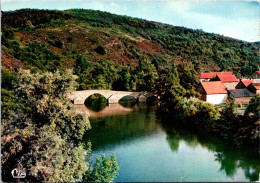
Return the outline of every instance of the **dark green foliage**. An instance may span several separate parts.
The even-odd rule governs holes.
[[[58,11],[45,10],[27,9],[22,9],[20,10],[19,10],[11,12],[2,12],[3,16],[2,15],[2,20],[1,25],[4,26],[9,26],[14,28],[23,27],[27,27],[28,25],[28,21],[30,21],[33,26],[44,24],[48,24],[53,20],[62,19],[66,19],[70,16],[68,15],[64,15],[62,12]]]
[[[8,27],[2,27],[2,37],[1,35],[2,40],[1,41],[3,45],[9,45],[8,42],[9,44],[9,40],[13,40],[14,38],[14,30],[13,32],[12,28]]]
[[[239,146],[247,146],[258,147],[259,143],[259,118],[260,117],[256,116],[236,115],[224,112],[229,111],[231,110],[224,110],[221,115],[222,117],[221,119],[217,121],[211,126],[210,130],[212,130],[216,135],[221,137],[226,140],[231,141],[236,145]]]
[[[181,98],[185,96],[187,91],[180,85],[179,73],[178,72],[177,67],[174,63],[171,67],[167,68],[167,70],[161,72],[159,79],[156,84],[156,90],[159,96],[161,96],[161,99],[163,103],[163,105],[167,105],[166,109],[167,107],[170,111],[179,100]]]
[[[114,80],[115,80],[116,75],[116,70],[113,63],[108,61],[100,61],[93,64],[88,63],[84,56],[79,56],[76,60],[75,69],[75,73],[79,76],[77,80],[78,84],[78,89],[112,89],[112,85]]]
[[[51,41],[53,40],[48,40],[48,43],[53,46],[57,48],[62,48],[63,47],[63,43],[59,40],[55,40]],[[55,37],[54,39],[56,39]]]
[[[95,50],[97,53],[101,55],[105,55],[106,54],[106,50],[105,49],[103,46],[98,46]]]
[[[190,63],[186,64],[188,65],[181,65],[178,67],[178,71],[179,75],[180,83],[186,90],[190,90],[194,89],[195,90],[199,84],[199,76],[198,74],[193,67],[194,66]]]
[[[118,66],[114,63],[110,61],[99,61],[95,63],[91,63],[87,61],[85,57],[81,55],[76,60],[75,68],[74,72],[80,77],[77,79],[79,86],[78,84],[78,89],[110,89],[122,91],[154,91],[156,82],[159,77],[156,69],[152,63],[148,60],[143,61],[144,67],[143,71],[138,71],[139,69],[137,68],[133,70],[131,68],[123,66]]]
[[[64,73],[56,72],[52,73],[34,74],[27,70],[20,70],[14,93],[3,89],[1,95],[6,97],[2,100],[2,132],[1,130],[2,144],[1,148],[2,156],[1,160],[3,169],[2,173],[3,181],[8,182],[12,182],[17,181],[9,174],[16,166],[19,161],[26,170],[25,182],[74,182],[81,181],[86,173],[88,180],[103,181],[110,182],[117,175],[118,167],[114,157],[97,159],[94,169],[90,169],[86,157],[90,152],[90,144],[83,146],[81,140],[86,130],[90,128],[90,124],[87,116],[76,113],[75,108],[68,98],[68,94],[74,89],[75,77],[70,70]],[[91,170],[98,173],[91,174]]]
[[[76,63],[74,67],[75,67],[75,74],[80,75],[80,74],[85,72],[83,71],[87,71],[86,70],[90,65],[87,61],[85,57],[82,55],[81,55],[76,59]]]
[[[131,72],[128,67],[122,67],[122,69],[121,70],[117,72],[117,76],[115,81],[114,81],[112,85],[113,89],[113,90],[122,91],[128,91],[135,90],[135,77],[134,73],[129,73]]]
[[[234,118],[235,114],[235,109],[236,111],[237,105],[236,106],[235,101],[234,96],[233,98],[230,94],[228,97],[227,103],[226,101],[224,111],[226,117],[231,119]]]
[[[14,32],[11,28],[5,27],[3,27],[2,32],[2,37],[6,39],[14,39]]]
[[[113,178],[118,176],[118,172],[119,168],[117,165],[115,155],[110,156],[112,157],[106,158],[104,154],[103,156],[101,156],[97,157],[95,164],[89,169],[88,170],[84,178],[85,181],[90,182],[110,182]]]
[[[12,116],[14,117],[13,111],[24,111],[28,112],[31,110],[28,107],[24,106],[21,100],[17,99],[16,98],[14,91],[11,90],[1,89],[1,115],[2,119],[7,119],[11,117]],[[3,129],[3,133],[8,134],[8,130]]]
[[[108,104],[108,100],[103,96],[98,94],[95,94],[90,96],[85,100],[84,104],[90,109],[94,111],[100,111],[105,108]]]
[[[13,54],[15,58],[27,63],[29,68],[32,67],[36,67],[41,71],[46,71],[46,70],[50,71],[54,71],[60,68],[60,57],[49,50],[46,46],[41,44],[41,43],[35,41],[27,44],[24,48],[21,48],[19,43],[17,41],[13,41],[9,43],[11,44],[5,46],[9,48],[9,52]]]
[[[257,95],[251,99],[247,108],[246,107],[245,115],[247,116],[251,114],[252,114],[256,117],[260,118],[260,96],[258,95]]]
[[[175,125],[183,125],[187,127],[191,127],[198,130],[202,131],[210,136],[216,136],[231,142],[237,146],[250,146],[256,148],[258,147],[260,134],[259,131],[259,116],[254,116],[240,115],[234,114],[235,105],[232,99],[229,100],[224,108],[221,108],[213,105],[206,102],[201,101],[197,99],[179,99],[177,104],[162,106],[166,108],[161,108],[159,112],[167,115],[171,119],[170,122],[175,122],[174,126]],[[255,103],[255,106],[260,105]]]
[[[54,42],[54,46],[58,48],[62,48],[63,44],[61,41],[58,40]]]
[[[9,72],[2,69],[1,72],[1,87],[8,90],[12,90],[14,88],[14,84],[17,80],[17,76],[15,72]]]
[[[138,75],[137,73],[137,78],[136,89],[139,91],[153,91],[155,87],[155,84],[158,78],[158,74],[156,69],[154,65],[152,64],[150,60],[140,60],[139,71]]]
[[[184,98],[180,100],[179,100],[177,104],[175,106],[174,113],[178,120],[184,120],[188,122],[190,121],[192,124],[191,120],[199,126],[205,128],[209,125],[214,121],[218,120],[220,117],[220,115],[218,107],[206,102],[200,100],[196,98],[192,98],[188,99]]]
[[[67,39],[68,44],[69,43],[73,43],[73,37],[71,36],[70,35]]]

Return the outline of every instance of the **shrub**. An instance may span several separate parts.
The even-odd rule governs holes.
[[[106,50],[105,49],[103,46],[98,46],[95,50],[97,53],[101,55],[105,55],[106,54]]]
[[[58,48],[62,48],[63,44],[61,41],[57,40],[56,42],[55,40],[54,46]]]
[[[252,114],[254,114],[254,116],[259,117],[260,117],[260,95],[257,95],[251,99],[247,108],[246,109],[245,114],[246,116]]]
[[[69,43],[73,43],[73,37],[69,36],[67,39],[68,44]]]

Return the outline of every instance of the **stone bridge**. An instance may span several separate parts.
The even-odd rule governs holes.
[[[135,92],[121,91],[103,90],[82,90],[80,91],[76,91],[72,92],[69,97],[73,102],[75,104],[84,104],[85,100],[90,96],[94,94],[99,94],[105,97],[108,101],[108,103],[118,103],[120,99],[126,96],[131,96],[135,98],[138,102],[143,103],[141,102],[146,102],[146,98],[149,96],[153,96],[153,94],[149,92]]]

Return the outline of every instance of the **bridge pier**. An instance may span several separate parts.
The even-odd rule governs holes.
[[[146,96],[142,95],[141,94],[138,98],[138,102],[141,103],[145,103],[146,101]]]
[[[77,105],[85,104],[84,103],[85,101],[86,100],[80,97],[76,97],[78,98],[74,99],[73,103]]]
[[[114,97],[113,95],[106,100],[108,100],[108,104],[118,103],[120,99],[116,97]]]

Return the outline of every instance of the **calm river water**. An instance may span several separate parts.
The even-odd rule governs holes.
[[[156,115],[156,107],[152,107],[144,105],[137,105],[125,107],[119,104],[113,104],[103,108],[98,112],[93,111],[83,106],[78,106],[78,110],[89,113],[92,117],[90,118],[92,127],[85,135],[84,139],[86,142],[90,140],[92,144],[92,149],[95,156],[105,154],[107,157],[114,153],[120,166],[119,175],[114,181],[140,182],[167,181],[175,182],[188,181],[254,181],[258,180],[259,172],[259,158],[258,154],[248,149],[236,149],[229,144],[226,144],[219,140],[196,135],[190,131],[185,131],[165,126]]]

